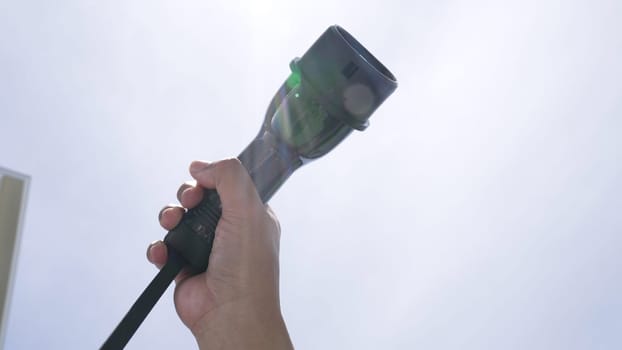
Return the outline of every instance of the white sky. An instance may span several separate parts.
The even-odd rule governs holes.
[[[367,46],[397,77],[401,85],[372,118],[366,132],[354,134],[329,155],[294,174],[271,202],[282,224],[282,304],[290,332],[297,349],[622,349],[622,77],[622,2],[618,1],[184,1],[62,1],[0,1],[0,165],[33,176],[6,341],[6,349],[83,349],[99,347],[157,271],[145,261],[146,244],[165,235],[155,219],[161,206],[175,199],[176,187],[187,178],[187,164],[196,158],[212,160],[237,155],[255,135],[270,97],[288,74],[288,61],[302,54],[330,24],[340,24]],[[194,348],[194,340],[174,314],[170,289],[126,348],[131,349]]]

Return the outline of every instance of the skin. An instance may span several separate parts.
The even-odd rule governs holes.
[[[160,211],[159,220],[162,227],[169,230],[175,227],[180,220],[186,208],[192,208],[202,200],[203,188],[215,188],[219,194],[222,204],[222,215],[215,232],[215,237],[207,271],[194,276],[182,271],[176,279],[174,300],[177,313],[184,324],[189,328],[196,339],[200,349],[293,349],[280,309],[279,292],[279,251],[280,227],[276,217],[269,207],[262,203],[247,172],[236,158],[212,163],[196,161],[191,164],[190,173],[195,181],[183,184],[176,195],[182,206],[167,206]],[[147,259],[161,269],[167,259],[167,246],[161,241],[155,241],[148,247]]]

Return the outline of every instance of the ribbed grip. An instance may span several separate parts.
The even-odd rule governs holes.
[[[173,230],[169,231],[164,240],[167,245],[171,247],[187,261],[190,267],[196,274],[206,270],[215,234],[215,230],[221,215],[221,204],[220,199],[216,191],[212,189],[206,189],[204,192],[204,197],[198,206],[188,210],[179,224]]]

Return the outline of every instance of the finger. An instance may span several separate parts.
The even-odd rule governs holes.
[[[200,186],[193,186],[191,187],[185,187],[183,191],[179,195],[179,200],[183,207],[188,208],[192,208],[196,206],[200,203],[203,198],[204,188]]]
[[[243,211],[250,206],[255,205],[261,201],[253,183],[247,171],[237,158],[210,163],[198,161],[193,162],[190,167],[190,173],[197,181],[199,185],[208,188],[215,188],[219,194],[222,204],[224,210],[238,210]]]
[[[172,230],[179,223],[182,218],[184,213],[185,213],[185,209],[181,207],[173,205],[169,205],[164,207],[160,212],[158,217],[160,224],[164,229],[168,230]]]
[[[161,269],[166,263],[168,259],[168,248],[165,243],[160,240],[151,243],[147,250],[147,259],[159,269]],[[175,281],[177,283],[181,283],[185,279],[192,275],[188,269],[185,268],[176,276]]]
[[[188,182],[184,182],[179,188],[176,195],[177,199],[181,202],[182,194],[185,190],[195,187],[196,187],[196,181],[186,181]]]
[[[155,265],[160,270],[167,260],[167,247],[162,241],[158,240],[153,242],[149,245],[146,253],[148,261]]]

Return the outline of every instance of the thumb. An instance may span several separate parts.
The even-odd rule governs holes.
[[[192,177],[196,179],[198,184],[206,188],[216,189],[221,199],[223,210],[242,210],[258,203],[262,203],[254,184],[247,171],[237,158],[229,159],[210,163],[199,161],[192,162],[190,166],[190,173]]]

